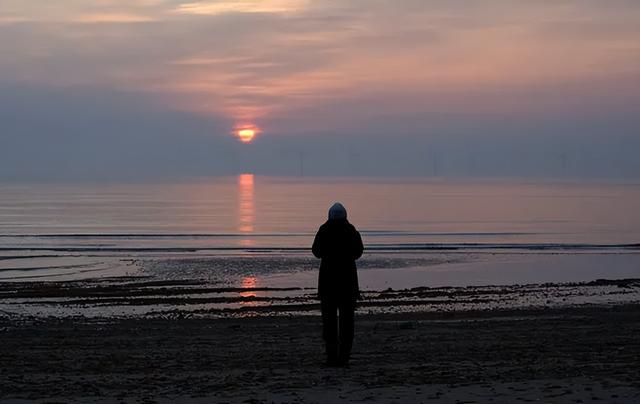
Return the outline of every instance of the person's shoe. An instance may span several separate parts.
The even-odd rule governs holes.
[[[332,367],[338,366],[339,362],[338,349],[337,345],[327,345],[326,348],[326,352],[327,358],[326,365]]]
[[[349,363],[350,356],[351,350],[351,346],[347,346],[346,344],[344,345],[340,345],[338,353],[338,360],[339,366],[344,367],[348,367]]]
[[[325,366],[330,367],[339,367],[340,365],[340,363],[338,359],[336,358],[327,358],[326,363],[325,361]]]
[[[338,359],[336,366],[338,367],[342,367],[347,368],[349,367],[349,360],[347,359]]]

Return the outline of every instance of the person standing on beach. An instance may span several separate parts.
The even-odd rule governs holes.
[[[342,204],[336,202],[329,210],[327,221],[321,225],[315,237],[312,248],[314,256],[321,259],[319,274],[318,295],[321,302],[321,307],[323,326],[323,338],[325,343],[328,366],[348,366],[354,335],[354,316],[356,301],[359,297],[359,291],[356,262],[361,256],[364,248],[360,234],[353,225],[348,222],[346,210]]]

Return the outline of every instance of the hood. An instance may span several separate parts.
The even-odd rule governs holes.
[[[345,208],[341,203],[337,202],[333,204],[329,210],[328,214],[328,218],[329,220],[333,220],[346,219],[347,217],[347,212]]]

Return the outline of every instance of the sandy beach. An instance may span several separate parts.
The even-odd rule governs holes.
[[[24,402],[302,402],[426,402],[434,400],[447,403],[514,402],[608,402],[631,403],[640,401],[640,381],[636,375],[640,364],[640,304],[508,310],[358,315],[353,361],[348,369],[324,367],[319,318],[315,316],[291,316],[213,319],[157,318],[62,318],[36,319],[0,317],[1,356],[0,395],[1,400]]]

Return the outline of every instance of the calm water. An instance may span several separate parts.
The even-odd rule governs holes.
[[[127,283],[133,279],[158,280],[181,290],[184,279],[196,285],[235,286],[245,290],[226,294],[275,298],[282,294],[308,302],[316,283],[318,263],[308,251],[318,226],[325,221],[328,207],[336,200],[346,204],[351,221],[361,230],[367,251],[359,263],[360,287],[366,291],[432,286],[503,285],[555,282],[588,281],[599,278],[640,278],[640,215],[635,212],[640,203],[640,184],[621,184],[406,180],[275,178],[246,174],[234,177],[213,178],[187,182],[130,184],[0,185],[0,281],[78,280],[119,283],[124,303],[82,303],[74,314],[126,313],[179,307],[175,304],[141,303],[132,306]],[[50,302],[0,298],[1,310],[22,313],[67,313]],[[240,303],[197,304],[188,300],[202,295],[184,290],[186,309],[232,307]],[[299,292],[258,291],[254,288],[300,287]],[[239,305],[272,304],[250,300]]]
[[[217,247],[308,247],[312,235],[325,218],[328,207],[335,201],[341,201],[348,208],[350,220],[362,231],[368,244],[449,243],[531,243],[624,244],[640,242],[640,184],[533,183],[439,181],[419,180],[363,180],[260,177],[245,174],[235,177],[214,178],[190,182],[107,185],[80,184],[66,185],[0,185],[0,242],[4,247],[46,244],[86,244],[106,246],[132,245],[169,246],[195,245]],[[133,236],[157,236],[149,239]]]

